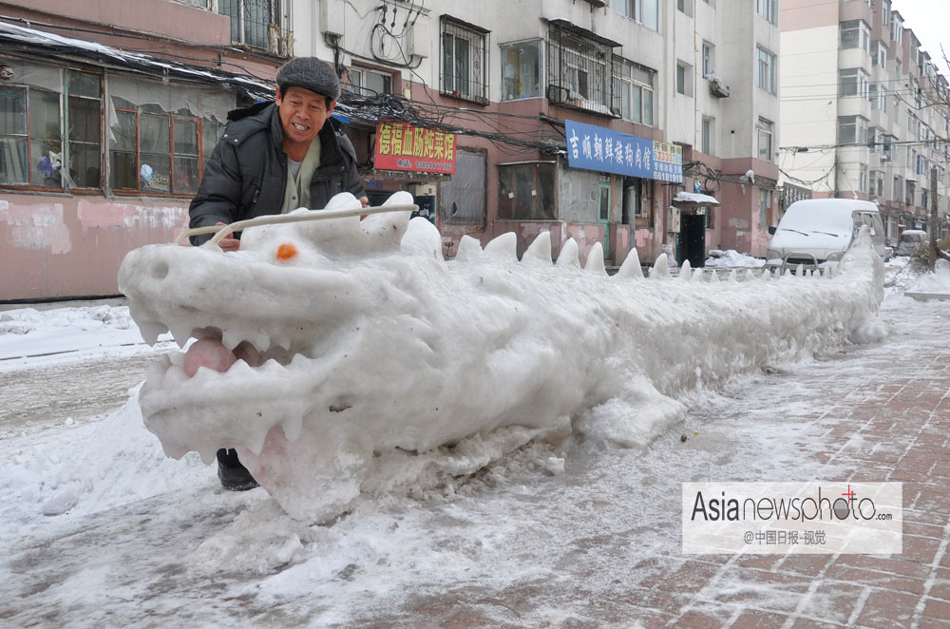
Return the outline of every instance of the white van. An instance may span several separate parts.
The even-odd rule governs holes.
[[[865,225],[869,227],[872,243],[876,251],[885,259],[889,257],[890,249],[886,248],[883,224],[877,205],[868,201],[830,198],[797,201],[791,205],[780,220],[767,250],[768,266],[792,267],[802,264],[808,267],[816,267],[829,262],[836,263],[850,246],[861,226]]]

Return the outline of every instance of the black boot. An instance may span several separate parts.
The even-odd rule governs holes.
[[[233,491],[243,491],[252,489],[259,486],[257,482],[252,476],[245,466],[240,463],[236,451],[232,449],[221,449],[217,451],[218,475],[222,485],[225,489]]]

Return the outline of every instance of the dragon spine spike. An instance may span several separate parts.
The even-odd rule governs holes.
[[[661,253],[656,259],[653,268],[650,273],[650,278],[663,279],[668,279],[671,277],[668,257],[666,253]]]
[[[697,268],[693,270],[693,274],[692,281],[696,282],[703,281],[704,277],[704,272],[702,268]]]
[[[517,235],[513,232],[506,232],[493,239],[486,245],[484,250],[485,254],[491,257],[502,260],[517,261]]]
[[[616,275],[617,277],[626,278],[643,279],[643,273],[637,249],[634,248],[630,250]]]
[[[403,251],[421,254],[439,261],[444,261],[443,248],[441,235],[437,228],[428,220],[422,217],[415,217],[409,221],[405,234],[402,238],[401,245]]]
[[[727,277],[727,281],[732,282],[736,282],[737,280],[737,273],[736,269],[732,269],[729,273]]]
[[[522,257],[522,262],[532,263],[535,262],[550,265],[552,264],[552,248],[550,231],[542,231],[529,246]]]
[[[719,272],[718,274],[717,270],[713,269],[712,273],[711,273],[709,278],[709,282],[713,283],[717,283],[720,282]]]
[[[683,262],[683,264],[680,269],[680,279],[687,282],[691,281],[692,277],[692,269],[690,261],[688,259]]]
[[[746,269],[745,274],[744,272],[745,280],[749,281],[753,281],[755,279],[755,275],[753,271],[750,269]]]
[[[463,235],[460,240],[456,253],[455,260],[461,262],[465,262],[478,260],[484,257],[484,252],[478,240],[468,235]]]
[[[578,245],[574,238],[569,238],[562,246],[556,262],[556,266],[561,267],[576,268],[580,268]]]
[[[602,243],[596,241],[588,254],[585,266],[585,271],[602,275],[606,275],[606,270],[604,262],[604,256]]]

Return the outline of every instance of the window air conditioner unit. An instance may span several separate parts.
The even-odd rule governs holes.
[[[730,89],[721,78],[713,76],[709,76],[710,93],[713,95],[722,98],[728,97],[730,93]]]

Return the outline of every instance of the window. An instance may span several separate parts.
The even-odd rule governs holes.
[[[757,86],[765,90],[771,94],[775,94],[775,77],[776,71],[775,56],[762,48],[758,48],[757,77]]]
[[[618,57],[614,57],[613,76],[613,107],[619,110],[621,116],[625,119],[649,126],[653,126],[654,97],[654,88],[655,72],[648,68]]]
[[[772,207],[773,191],[771,190],[759,190],[759,198],[760,202],[759,215],[759,222],[761,225],[765,225],[769,224],[769,213]]]
[[[677,60],[676,69],[676,73],[675,80],[677,93],[686,96],[692,96],[693,91],[692,84],[693,75],[692,66]]]
[[[352,67],[349,71],[352,91],[358,94],[371,97],[383,94],[392,94],[392,76],[388,74],[364,68]]]
[[[451,178],[440,183],[438,196],[442,220],[451,223],[484,224],[486,219],[486,157],[484,153],[459,149],[456,152],[457,165],[456,172]]]
[[[702,45],[702,63],[703,79],[715,73],[715,47],[708,42],[704,41]]]
[[[681,12],[688,16],[692,17],[693,5],[693,0],[677,0],[677,9]]]
[[[287,36],[281,33],[280,9],[278,0],[218,0],[218,13],[230,16],[231,41],[251,48],[265,50],[275,54],[288,55]]]
[[[701,151],[708,155],[715,155],[715,147],[714,143],[715,137],[715,119],[713,118],[704,116],[702,119]]]
[[[886,105],[887,101],[886,96],[886,92],[884,85],[873,84],[869,85],[868,98],[871,104],[872,110],[879,110],[886,113],[887,109]]]
[[[874,170],[870,172],[870,194],[880,197],[884,197],[884,180],[885,172],[878,170]]]
[[[901,20],[895,17],[894,18],[891,23],[891,41],[893,41],[899,45],[903,42],[902,41],[903,24]]]
[[[442,60],[441,93],[484,104],[488,103],[487,80],[487,31],[466,26],[443,16],[442,21]]]
[[[866,52],[870,53],[870,30],[867,24],[862,20],[841,21],[840,30],[840,44],[842,49],[861,48]]]
[[[61,189],[62,149],[60,119],[60,94],[54,91],[30,86],[0,85],[0,184]]]
[[[908,180],[905,182],[906,186],[905,203],[908,205],[914,205],[915,201],[915,182]]]
[[[890,4],[889,0],[883,0],[882,5],[882,24],[885,29],[889,26],[890,22]]]
[[[897,201],[901,201],[900,195],[903,189],[903,182],[901,176],[894,176],[893,179],[892,200]]]
[[[876,41],[872,43],[871,51],[872,61],[872,65],[884,68],[886,67],[887,55],[887,46],[882,42]]]
[[[853,68],[848,69],[843,69],[839,71],[839,89],[841,97],[856,96],[867,98],[869,97],[869,76],[863,69]]]
[[[775,24],[777,23],[777,0],[757,0],[757,12],[770,23]]]
[[[67,159],[73,183],[77,188],[100,188],[102,184],[101,176],[102,110],[101,77],[96,74],[71,70],[66,70],[67,84]]]
[[[101,75],[24,62],[17,62],[17,67],[28,82],[0,85],[0,186],[46,189],[53,191],[77,188],[101,188],[101,146],[102,136]],[[63,132],[63,121],[68,132]]]
[[[627,17],[635,20],[651,30],[658,31],[658,26],[659,6],[660,0],[610,0],[611,8],[615,11]]]
[[[858,184],[860,192],[868,193],[868,167],[864,164],[859,164],[859,180]]]
[[[215,90],[200,90],[115,77],[110,82],[111,106],[109,137],[110,186],[117,193],[132,193],[165,196],[170,195],[191,195],[196,192],[207,160],[225,127],[219,120],[224,120],[227,110],[233,106],[233,95]]]
[[[610,49],[601,44],[566,31],[559,26],[552,25],[550,33],[548,64],[548,82],[550,86],[559,87],[565,98],[570,99],[573,106],[608,113],[610,104],[608,91],[610,71],[605,60]]]
[[[508,45],[501,47],[502,68],[502,100],[514,100],[541,96],[541,41],[534,41]]]
[[[555,172],[556,164],[552,162],[539,162],[508,165],[499,165],[498,219],[527,220],[552,220],[556,218],[555,205]]]
[[[838,118],[838,144],[866,144],[868,140],[867,133],[867,120],[860,116],[842,116]]]
[[[649,213],[650,201],[651,181],[637,178],[631,178],[625,177],[623,181],[622,216],[621,220],[623,224],[635,224],[635,218],[649,218]]]
[[[757,129],[757,157],[765,161],[773,161],[773,147],[774,123],[763,118],[759,118]]]

